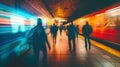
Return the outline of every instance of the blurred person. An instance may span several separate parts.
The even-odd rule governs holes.
[[[92,32],[93,31],[92,26],[88,24],[88,21],[85,22],[87,23],[83,26],[82,31],[83,36],[84,34],[85,40],[85,47],[87,51],[87,49],[88,47],[90,51],[91,47],[90,36],[90,35]],[[88,41],[88,45],[87,43]]]
[[[39,55],[40,49],[42,51],[43,55],[42,62],[45,63],[46,63],[47,59],[47,53],[46,42],[47,44],[49,49],[51,49],[50,45],[48,41],[46,33],[42,25],[42,21],[39,17],[37,20],[37,25],[32,29],[31,29],[27,35],[27,39],[28,37],[27,41],[31,42],[32,48],[33,48],[33,52],[34,56],[35,64],[38,64],[39,60]]]
[[[50,32],[52,37],[53,37],[53,26],[51,24],[50,28]]]
[[[71,22],[71,23],[67,28],[68,41],[69,47],[70,52],[72,49],[71,45],[72,47],[71,41],[73,44],[73,51],[77,50],[76,49],[76,45],[75,40],[77,31],[75,25],[74,27],[73,22]]]
[[[63,26],[61,24],[59,28],[60,32],[60,36],[62,36],[62,32]]]
[[[59,27],[55,24],[53,24],[53,30],[52,28],[53,32],[53,44],[56,44],[56,40],[58,28]]]

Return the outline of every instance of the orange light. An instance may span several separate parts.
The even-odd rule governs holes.
[[[0,24],[10,24],[10,19],[2,18],[0,18]]]

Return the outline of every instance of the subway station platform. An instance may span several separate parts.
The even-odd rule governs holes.
[[[95,42],[91,40],[92,44],[92,47],[90,51],[85,49],[85,47],[83,46],[85,46],[84,42],[83,37],[79,36],[78,40],[77,38],[76,41],[76,50],[75,52],[71,51],[69,51],[68,42],[67,37],[64,31],[63,32],[62,36],[61,37],[58,31],[57,40],[56,44],[53,44],[52,38],[50,34],[48,34],[48,39],[50,43],[51,47],[51,50],[48,50],[48,56],[47,62],[46,64],[42,63],[42,56],[43,56],[41,52],[40,51],[39,58],[39,62],[38,67],[120,67],[120,52],[113,49],[107,49],[110,47],[107,47],[107,48],[103,46],[103,48],[99,47],[101,45],[105,45],[103,44],[95,43]],[[0,67],[37,67],[35,66],[34,66],[34,62],[32,48],[29,50],[27,50],[20,54],[10,58],[8,56],[8,58],[3,60],[1,65]],[[24,42],[24,39],[23,39],[21,40],[20,41],[20,42]],[[25,46],[20,46],[22,47],[18,47],[21,48]],[[103,50],[106,49],[108,50]],[[48,47],[46,48],[48,49]],[[14,50],[13,52],[15,52]],[[14,53],[13,55],[15,55]],[[117,54],[114,54],[115,53]]]
[[[120,67],[120,15],[120,0],[0,0],[0,67]],[[51,49],[50,51],[47,46],[47,50],[47,62],[45,63],[42,62],[43,56],[42,52],[39,53],[39,61],[37,65],[36,64],[34,60],[33,49],[29,47],[28,43],[27,45],[25,36],[27,31],[29,31],[34,27],[35,27],[38,22],[37,21],[38,17],[39,18],[41,19],[42,25],[45,29],[48,37],[49,42],[50,42]],[[63,31],[62,36],[60,36],[60,32],[58,30],[57,40],[56,44],[53,44],[53,39],[50,33],[49,32],[49,28],[53,26],[54,24],[58,26],[58,27],[62,26],[62,29],[65,30],[71,22],[77,27],[77,31],[79,32],[79,36],[76,40],[76,51],[69,51],[68,40],[67,36],[65,31]],[[84,37],[82,36],[83,32],[82,31],[84,26],[86,22],[92,26],[93,30],[93,31],[90,38],[91,38],[91,42],[92,46],[90,51],[85,49]]]

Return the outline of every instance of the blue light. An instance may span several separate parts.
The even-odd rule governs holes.
[[[0,12],[0,16],[5,16],[10,18],[10,20],[12,28],[12,32],[15,33],[20,32],[18,31],[23,32],[24,32],[28,29],[25,27],[25,20],[27,20],[31,22],[29,23],[31,28],[32,28],[36,25],[36,21],[37,17],[36,16],[25,11],[20,9],[15,9],[5,5],[1,4],[0,5],[0,11],[3,11],[1,12]],[[31,18],[32,18],[32,19],[31,20]]]
[[[23,32],[26,31],[24,24],[24,20],[26,19],[19,17],[15,16],[11,16],[10,19],[12,28],[12,32],[15,33],[19,32],[19,31]]]
[[[46,27],[46,21],[44,20],[42,20],[42,25],[45,29]]]

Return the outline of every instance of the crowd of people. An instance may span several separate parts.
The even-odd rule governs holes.
[[[33,49],[33,52],[36,65],[37,64],[39,60],[39,52],[42,51],[43,55],[43,62],[46,63],[47,57],[47,51],[46,44],[47,42],[47,46],[48,46],[50,50],[51,48],[51,47],[48,41],[48,40],[45,30],[42,25],[42,20],[39,18],[38,17],[37,24],[37,25],[27,33],[27,43],[31,45]],[[66,32],[67,38],[68,36],[68,41],[69,51],[76,51],[76,37],[78,40],[79,30],[79,26],[75,26],[73,22],[74,21],[70,21],[70,24],[66,27],[62,26],[64,25],[56,26],[58,25],[54,23],[51,27],[50,25],[50,32],[53,39],[53,44],[56,44],[57,32],[59,29],[60,31],[60,36],[62,36],[62,31],[65,30]],[[84,36],[85,44],[85,48],[90,50],[91,49],[90,36],[90,35],[92,32],[93,31],[91,26],[89,24],[87,20],[86,23],[82,28],[82,35]],[[73,48],[72,46],[73,44]]]

